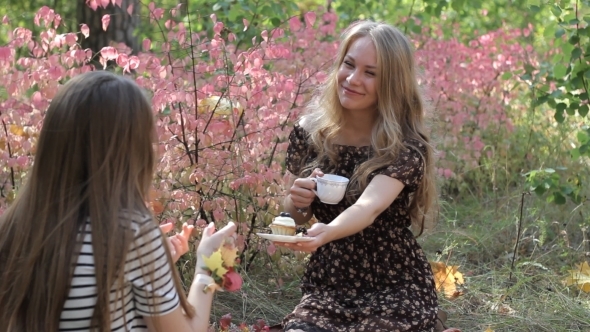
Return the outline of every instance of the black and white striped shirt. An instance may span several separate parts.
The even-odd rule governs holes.
[[[125,284],[123,288],[123,301],[119,300],[115,301],[115,289],[111,290],[111,331],[127,331],[132,332],[147,331],[147,327],[144,321],[143,316],[154,316],[167,314],[177,308],[179,304],[179,298],[173,282],[173,276],[162,244],[161,233],[157,226],[149,216],[143,216],[139,218],[137,214],[128,214],[131,220],[131,226],[135,233],[135,238],[129,250],[125,265]],[[61,315],[59,331],[89,331],[91,326],[91,319],[96,301],[96,284],[90,224],[89,220],[85,226],[82,247],[75,269],[70,291]]]

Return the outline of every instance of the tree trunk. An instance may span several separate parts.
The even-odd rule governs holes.
[[[95,11],[86,4],[86,0],[77,0],[77,15],[79,24],[87,24],[90,31],[90,35],[82,41],[82,48],[90,48],[94,53],[99,52],[104,46],[112,46],[112,43],[123,43],[132,49],[132,53],[138,53],[140,47],[137,38],[134,34],[134,30],[139,24],[139,19],[140,5],[139,0],[122,0],[121,7],[110,4],[105,8],[99,7]],[[107,14],[110,15],[110,22],[105,32],[102,27],[102,17]],[[133,6],[132,15],[128,14],[128,9],[131,4]]]

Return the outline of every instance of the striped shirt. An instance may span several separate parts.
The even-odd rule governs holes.
[[[128,331],[133,332],[148,331],[143,316],[154,316],[167,314],[179,306],[179,298],[173,282],[173,278],[163,245],[161,232],[150,216],[140,217],[136,214],[130,217],[131,226],[135,233],[135,238],[130,247],[126,260],[123,293],[123,300],[116,300],[116,293],[114,288],[110,292],[111,304],[111,331]],[[91,326],[91,319],[97,299],[96,294],[96,283],[90,224],[88,220],[83,231],[83,241],[80,254],[75,269],[70,291],[61,315],[59,331],[89,331]]]

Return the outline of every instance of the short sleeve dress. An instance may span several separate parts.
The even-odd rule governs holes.
[[[301,282],[302,299],[292,312],[284,318],[282,324],[285,331],[292,329],[307,331],[371,331],[378,332],[415,331],[426,332],[434,330],[438,307],[431,267],[418,243],[409,228],[411,221],[407,211],[411,193],[416,190],[423,176],[422,157],[413,147],[401,150],[398,160],[392,160],[391,165],[378,170],[371,177],[382,174],[396,178],[406,185],[398,197],[371,225],[358,233],[326,244],[312,254]],[[308,133],[297,123],[290,135],[286,161],[287,169],[298,177],[303,166],[309,163],[318,156],[308,144]],[[356,167],[368,159],[370,147],[337,146],[339,161],[337,165],[321,164],[322,172],[351,177]],[[316,219],[320,222],[329,223],[351,205],[345,198],[337,205],[324,204],[317,199],[311,205]]]

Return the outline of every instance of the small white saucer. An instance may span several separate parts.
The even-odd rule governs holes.
[[[291,236],[262,233],[256,233],[257,236],[276,242],[292,243],[301,242],[308,242],[313,240],[315,238],[311,237]]]

